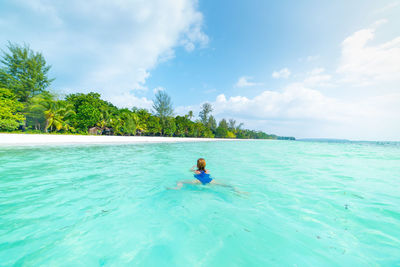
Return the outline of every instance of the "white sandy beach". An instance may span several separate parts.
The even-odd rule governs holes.
[[[239,139],[203,138],[181,138],[177,137],[141,136],[105,136],[83,135],[62,135],[40,134],[14,134],[0,133],[0,145],[35,145],[58,144],[119,144],[142,143],[165,143],[188,142],[196,142],[219,141],[235,141]]]

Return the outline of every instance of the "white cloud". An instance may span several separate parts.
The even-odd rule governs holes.
[[[389,41],[383,43],[372,45],[368,45],[369,42],[374,39],[376,27],[384,22],[384,19],[375,23],[373,27],[366,29],[359,30],[344,40],[342,44],[342,48],[340,62],[337,72],[343,75],[345,81],[353,83],[360,86],[364,86],[379,83],[396,82],[400,82],[400,35]]]
[[[174,114],[182,116],[188,114],[189,111],[192,111],[194,115],[194,120],[197,119],[198,115],[200,111],[200,105],[192,105],[188,106],[179,106],[174,109]]]
[[[228,118],[232,117],[245,122],[248,127],[253,125],[257,128],[261,127],[268,132],[303,137],[332,137],[362,139],[373,139],[379,136],[384,139],[393,140],[397,138],[396,133],[400,128],[399,124],[393,125],[394,121],[400,121],[400,93],[397,93],[362,99],[355,101],[347,101],[337,98],[326,96],[317,90],[311,89],[300,83],[295,83],[287,86],[281,91],[271,91],[267,90],[252,98],[237,96],[227,98],[224,94],[220,94],[212,104],[214,108],[214,114],[219,118],[224,117]],[[388,127],[393,131],[387,131]]]
[[[329,82],[331,79],[332,78],[331,75],[324,73],[325,72],[324,68],[317,68],[307,73],[307,77],[305,78],[304,83],[309,86],[314,86],[318,85],[322,86],[326,86],[330,85]]]
[[[322,66],[306,72],[304,79],[297,83],[290,83],[281,90],[274,91],[266,90],[255,97],[237,96],[228,97],[224,94],[219,94],[212,103],[214,110],[214,114],[218,119],[225,118],[234,118],[238,121],[245,123],[246,127],[265,130],[270,133],[300,137],[324,137],[369,140],[399,140],[400,124],[400,94],[398,86],[400,80],[399,37],[387,42],[368,45],[375,33],[375,28],[360,30],[344,40],[342,46],[342,54],[336,74],[327,72]],[[273,73],[273,78],[289,77],[290,71],[286,68]],[[382,90],[381,85],[389,82],[391,86],[389,90]],[[250,82],[246,79],[239,80],[237,84],[245,85]],[[387,22],[382,20],[373,24],[374,28]],[[363,91],[354,93],[355,89],[360,87]],[[346,91],[341,95],[334,91],[338,90]],[[322,91],[321,88],[330,86],[329,90]],[[193,106],[189,109],[197,108]],[[368,89],[368,93],[364,92]]]
[[[127,100],[114,95],[133,95],[129,99],[137,101],[131,90],[146,90],[145,81],[150,76],[150,71],[160,63],[174,57],[174,49],[178,46],[182,46],[188,51],[207,45],[209,37],[202,31],[203,17],[197,7],[197,0],[158,0],[136,1],[124,0],[112,1],[104,0],[94,1],[66,0],[55,1],[45,0],[21,0],[13,3],[15,14],[24,13],[29,15],[17,20],[12,19],[12,13],[6,25],[0,24],[0,39],[7,40],[19,40],[31,44],[33,49],[42,51],[49,63],[53,65],[52,71],[58,79],[54,84],[59,87],[73,88],[77,91],[93,90],[102,93],[107,100],[115,99],[117,105],[125,105]],[[40,36],[36,33],[40,27]]]
[[[243,76],[239,78],[237,82],[234,86],[237,87],[250,87],[254,86],[261,85],[261,83],[251,82],[252,77],[247,76]]]
[[[375,29],[380,26],[388,22],[388,20],[386,19],[381,19],[376,21],[372,24],[372,28],[376,28]]]
[[[228,97],[224,94],[219,94],[212,103],[214,110],[214,114],[218,119],[225,118],[234,118],[238,121],[245,123],[246,127],[265,130],[270,133],[300,137],[325,137],[370,140],[399,140],[400,122],[400,94],[398,86],[400,81],[399,42],[398,37],[390,41],[373,45],[366,45],[374,36],[375,28],[357,31],[342,43],[342,54],[336,74],[327,72],[322,66],[306,72],[304,79],[297,83],[290,83],[281,90],[273,91],[269,89],[254,97],[248,97],[241,95]],[[290,71],[286,68],[282,70],[274,72],[273,78],[278,78],[290,75]],[[381,85],[391,81],[391,90],[381,90]],[[250,81],[245,77],[235,85],[247,85]],[[387,21],[382,20],[374,23],[373,27],[381,25]],[[363,92],[351,93],[357,88],[361,88]],[[343,90],[344,94],[336,94],[336,90]],[[322,91],[321,88],[330,86],[329,90]],[[188,109],[181,108],[181,110],[197,109],[193,106]],[[368,89],[369,93],[364,92]]]
[[[317,75],[322,74],[325,70],[324,68],[316,68],[312,70],[307,74],[314,76],[315,75]]]
[[[110,95],[107,98],[107,100],[114,104],[114,103],[118,103],[118,106],[122,108],[129,108],[136,107],[145,108],[149,110],[152,108],[153,102],[153,101],[148,99],[144,97],[138,97],[131,93],[128,92],[124,92],[120,94]]]
[[[183,45],[187,51],[192,51],[196,47],[196,43],[200,44],[202,46],[206,45],[209,41],[209,39],[207,35],[203,33],[202,28],[203,15],[199,12],[195,12],[197,13],[194,13],[193,21],[190,25],[189,23],[187,29],[185,29],[184,33],[186,34],[186,38],[181,39],[181,45]]]
[[[383,6],[383,7],[376,10],[375,9],[375,13],[382,13],[395,8],[398,6],[399,6],[400,3],[397,1],[398,2],[393,2],[388,4],[385,6]]]
[[[274,71],[272,74],[272,77],[277,79],[282,78],[283,78],[287,79],[290,75],[291,73],[289,69],[288,68],[284,68],[278,71]]]
[[[216,113],[225,113],[240,114],[250,117],[248,118],[266,119],[270,118],[291,119],[307,118],[320,119],[326,119],[328,117],[332,119],[339,116],[335,113],[328,114],[326,107],[331,106],[337,106],[334,100],[324,97],[319,91],[307,88],[300,84],[290,84],[281,92],[266,90],[259,95],[253,98],[249,98],[242,96],[231,97],[228,99],[222,94],[217,97],[214,104]]]

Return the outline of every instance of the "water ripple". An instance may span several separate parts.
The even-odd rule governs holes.
[[[400,185],[400,146],[396,143],[333,143],[266,141],[246,141],[242,142],[216,142],[204,143],[89,146],[13,147],[0,148],[0,266],[122,266],[126,265],[147,266],[282,266],[395,265],[399,263],[400,247],[400,198],[398,192]],[[205,157],[213,176],[251,194],[239,195],[225,188],[197,186],[187,186],[179,191],[165,190],[165,186],[173,186],[177,180],[192,178],[188,170],[199,157]]]

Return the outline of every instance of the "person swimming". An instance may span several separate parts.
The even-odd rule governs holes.
[[[195,166],[192,167],[191,171],[194,172],[194,177],[204,185],[212,182],[213,180],[210,175],[208,170],[205,169],[206,163],[204,159],[203,158],[199,158],[197,161],[197,170],[194,170]]]
[[[194,173],[194,179],[178,181],[176,187],[172,188],[166,188],[169,189],[180,190],[183,186],[184,184],[201,185],[199,184],[205,185],[209,184],[227,187],[238,193],[247,193],[245,192],[241,192],[239,191],[234,187],[230,185],[218,182],[213,178],[211,176],[209,172],[209,170],[205,169],[206,165],[206,162],[204,158],[199,158],[197,161],[197,165],[195,165],[189,170]]]

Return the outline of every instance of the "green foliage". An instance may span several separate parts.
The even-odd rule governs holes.
[[[207,127],[212,131],[215,132],[217,128],[217,124],[215,118],[211,115],[210,115],[207,123]]]
[[[160,119],[159,118],[154,116],[150,116],[148,119],[147,123],[147,127],[146,134],[151,135],[160,135],[161,133],[162,128],[160,123]]]
[[[5,88],[0,88],[0,130],[5,131],[12,131],[18,129],[22,124],[25,120],[25,118],[21,112],[23,109],[23,104],[17,101],[15,95],[9,90]]]
[[[83,131],[87,131],[88,128],[96,126],[96,124],[101,123],[101,122],[105,115],[103,113],[108,104],[106,101],[100,99],[100,94],[91,92],[92,93],[85,94],[79,93],[75,94],[71,94],[66,97],[66,101],[74,106],[75,115],[71,119],[72,124],[74,128]]]
[[[171,117],[169,117],[164,120],[163,131],[163,135],[168,136],[173,136],[176,130],[176,127],[175,118]]]
[[[135,135],[136,133],[136,125],[133,113],[127,109],[124,109],[120,111],[121,128],[122,126],[121,133],[124,135]]]
[[[194,127],[193,125],[194,123],[186,116],[177,116],[175,119],[176,128],[175,135],[175,136],[182,137],[189,136],[187,137],[193,136],[193,131]]]
[[[242,130],[242,128],[244,124],[243,123],[239,123],[239,124],[236,128],[236,132],[238,132],[238,131]]]
[[[228,130],[228,125],[226,120],[224,119],[222,119],[219,123],[218,127],[221,128],[226,129],[224,130]]]
[[[276,138],[279,140],[295,140],[295,138],[294,137],[280,136]]]
[[[135,113],[136,124],[137,134],[141,135],[146,133],[147,131],[148,126],[147,123],[148,120],[151,115],[146,109],[138,109],[134,108],[133,111],[134,115]]]
[[[169,96],[165,91],[158,91],[155,96],[155,100],[154,98],[153,103],[154,114],[161,119],[163,119],[167,117],[171,117],[173,114],[173,110],[171,98]]]
[[[193,124],[193,137],[200,137],[213,138],[214,136],[214,135],[210,129],[205,126],[202,122],[198,121]]]
[[[228,127],[229,131],[235,132],[236,130],[236,120],[232,119],[229,119],[228,123]]]
[[[100,120],[96,123],[96,127],[97,126],[102,130],[109,126],[110,126],[111,120],[111,114],[109,113],[113,112],[106,106],[101,106],[100,109]]]
[[[45,131],[46,119],[44,113],[46,108],[45,106],[47,102],[53,101],[54,98],[55,97],[48,92],[46,91],[42,93],[33,97],[27,102],[25,110],[26,120],[26,125],[28,129],[41,130]]]
[[[209,121],[209,119],[208,119],[210,114],[213,110],[212,105],[208,103],[204,103],[202,106],[202,110],[199,112],[199,116],[200,120],[203,124],[207,126]]]
[[[171,120],[173,114],[173,110],[171,98],[169,96],[165,91],[158,91],[155,96],[155,98],[153,101],[153,107],[155,116],[157,116],[160,120],[159,122],[161,126],[161,135],[165,135],[170,136],[172,131],[171,127],[175,128],[175,123],[172,123]]]
[[[236,136],[233,132],[229,131],[227,131],[226,138],[236,138]]]
[[[194,116],[193,111],[189,111],[187,115],[188,119],[191,120],[192,120],[193,116]]]
[[[56,130],[54,131],[70,131],[74,132],[76,130],[71,125],[70,119],[75,115],[75,113],[73,105],[63,100],[54,100],[52,96],[48,93],[44,93],[33,97],[29,103],[28,111],[27,113],[32,119],[35,123],[44,120],[45,123],[44,128],[45,132]],[[40,124],[35,128],[40,128]]]
[[[220,126],[216,129],[216,133],[215,136],[219,138],[226,138],[227,136],[228,130],[225,128]]]
[[[50,127],[51,132],[54,130],[59,131],[61,130],[74,132],[75,130],[70,124],[70,119],[75,113],[72,105],[62,100],[52,101],[47,103],[44,113],[46,121],[45,131],[46,133]]]
[[[118,116],[114,116],[110,119],[109,123],[110,127],[112,127],[114,135],[122,135],[123,133],[123,123],[122,119]]]
[[[235,120],[230,119],[229,123],[223,118],[218,125],[212,113],[213,109],[210,103],[204,103],[199,114],[200,120],[193,122],[193,111],[189,111],[187,115],[173,117],[173,109],[171,99],[165,91],[158,91],[153,102],[153,115],[147,109],[132,108],[132,110],[126,109],[120,109],[108,102],[101,99],[100,94],[92,92],[87,94],[79,93],[67,95],[65,100],[58,99],[46,90],[53,80],[48,78],[49,67],[41,53],[33,52],[27,45],[21,46],[9,43],[7,47],[9,52],[3,52],[1,60],[2,66],[0,70],[0,131],[13,131],[17,130],[35,134],[39,132],[88,134],[88,128],[97,127],[96,131],[101,134],[128,135],[175,136],[182,137],[231,138],[278,139],[276,135],[269,135],[263,132],[242,129],[243,123],[237,125]],[[282,139],[294,139],[290,137],[282,137]]]
[[[215,136],[213,132],[208,128],[206,128],[203,134],[203,137],[208,138],[214,138]]]
[[[0,70],[0,87],[4,87],[10,89],[16,96],[19,101],[26,102],[32,97],[45,91],[51,84],[54,79],[47,78],[50,67],[46,62],[42,54],[38,52],[33,52],[28,45],[20,46],[16,44],[9,43],[7,47],[9,52],[2,51],[2,56],[0,62],[4,65]]]

